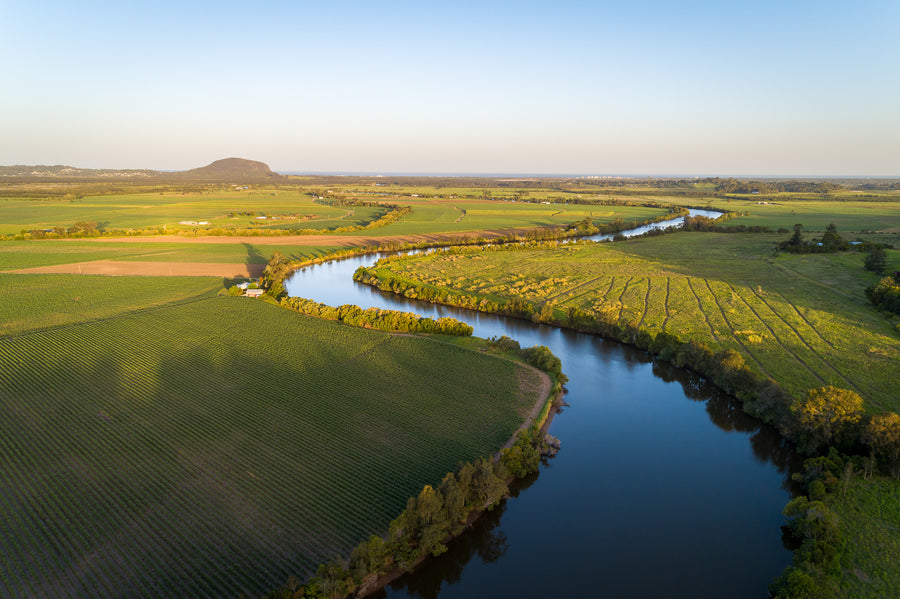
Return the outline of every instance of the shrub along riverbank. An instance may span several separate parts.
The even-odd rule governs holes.
[[[545,433],[553,407],[562,393],[566,376],[562,373],[560,360],[545,346],[520,349],[518,343],[506,337],[488,340],[489,347],[506,354],[508,358],[523,360],[551,375],[553,384],[550,394],[531,426],[518,431],[511,446],[500,450],[497,454],[461,464],[457,469],[445,475],[438,486],[425,485],[417,497],[409,497],[405,509],[390,524],[385,535],[373,535],[355,547],[348,558],[337,556],[319,566],[315,575],[304,583],[291,577],[282,588],[265,595],[265,599],[332,599],[367,596],[415,567],[429,556],[436,557],[448,550],[446,544],[465,530],[485,511],[490,511],[509,495],[510,483],[538,471],[542,457],[555,454],[559,447],[558,441]]]
[[[432,261],[435,280],[429,283],[418,282],[407,258],[392,258],[380,261],[375,267],[358,269],[354,279],[408,297],[517,317],[596,334],[636,346],[680,366],[698,372],[741,401],[746,412],[778,427],[783,435],[794,442],[800,452],[813,456],[835,447],[856,457],[847,475],[878,473],[896,477],[900,468],[900,418],[894,413],[865,412],[863,398],[855,390],[827,384],[811,385],[804,390],[789,390],[745,359],[745,355],[733,348],[711,349],[706,343],[647,326],[651,287],[643,287],[640,300],[646,306],[640,319],[622,319],[624,308],[608,310],[559,305],[553,300],[565,289],[583,296],[586,290],[580,280],[556,276],[558,269],[572,273],[573,255],[580,248],[543,243],[512,248],[452,249],[417,260]],[[794,565],[773,587],[780,597],[827,596],[830,588],[839,588],[844,571],[834,565],[830,554],[841,555],[846,547],[834,533],[836,524],[820,500],[807,497],[794,500],[785,511],[794,532],[802,538],[817,540],[798,553]],[[519,264],[512,283],[488,279],[492,257],[510,251],[517,255],[512,258]],[[478,260],[476,280],[461,280],[456,274],[470,270],[471,263],[454,264],[454,260]],[[521,276],[526,251],[541,273],[533,278]],[[766,324],[770,333],[790,322],[786,319],[778,323]],[[601,274],[598,262],[592,261],[592,280]],[[629,285],[614,293],[620,305]],[[763,291],[755,290],[756,301],[766,306]],[[666,319],[673,315],[668,312],[669,287],[665,286]],[[758,317],[764,310],[746,302],[753,314]],[[555,250],[545,259],[534,258],[543,250]],[[818,332],[825,344],[831,343]],[[810,587],[813,593],[804,595]]]
[[[551,447],[542,429],[567,378],[561,371],[561,361],[545,345],[521,349],[518,343],[506,337],[488,340],[489,347],[505,354],[507,358],[522,360],[551,376],[553,384],[550,394],[531,427],[519,430],[511,447],[503,449],[494,457],[481,458],[465,464],[445,475],[439,486],[425,485],[417,497],[410,497],[404,510],[390,525],[385,536],[374,535],[354,548],[347,559],[337,556],[319,566],[314,577],[304,583],[293,577],[283,587],[265,596],[270,599],[330,599],[351,596],[366,596],[412,568],[429,556],[438,556],[446,550],[446,542],[458,535],[485,510],[490,510],[509,494],[509,484],[538,470],[542,456],[554,453],[558,445]],[[280,297],[279,305],[304,314],[355,326],[393,332],[432,333],[470,337],[474,328],[453,318],[422,318],[412,313],[374,308],[363,309],[356,305],[330,306],[304,298]],[[284,276],[274,277],[284,260],[276,255],[266,271],[280,287]]]

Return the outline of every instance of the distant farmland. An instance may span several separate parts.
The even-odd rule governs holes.
[[[305,317],[259,301],[207,295],[128,313],[126,300],[115,297],[92,318],[37,332],[26,322],[12,336],[0,337],[0,536],[4,544],[0,566],[0,596],[138,596],[175,597],[259,595],[284,582],[290,574],[304,579],[319,563],[349,550],[372,533],[382,532],[425,483],[435,484],[459,462],[494,452],[512,434],[536,399],[534,373],[511,363],[429,339],[381,334]],[[100,288],[85,276],[87,289]],[[78,284],[70,276],[67,290]]]

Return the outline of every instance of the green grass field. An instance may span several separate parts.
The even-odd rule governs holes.
[[[896,480],[883,478],[869,480],[854,478],[845,492],[838,492],[829,499],[829,506],[839,515],[841,532],[850,550],[845,553],[842,562],[843,575],[840,579],[838,597],[851,597],[861,599],[877,599],[900,596],[900,583],[897,566],[900,561],[900,486]]]
[[[211,227],[227,228],[232,227],[265,226],[272,228],[331,228],[366,224],[382,213],[383,209],[368,207],[333,207],[315,203],[305,189],[272,189],[213,191],[201,193],[148,193],[94,196],[79,198],[28,200],[0,197],[0,234],[14,234],[24,230],[51,228],[55,226],[69,227],[77,221],[94,221],[101,227],[113,229],[137,229],[164,225],[169,229],[191,229],[191,225],[182,225],[181,221],[208,221]],[[261,215],[268,216],[265,220],[256,218]]]
[[[566,225],[591,216],[596,224],[605,224],[618,218],[624,221],[641,221],[667,214],[664,209],[656,208],[625,206],[594,206],[473,200],[444,199],[428,201],[404,198],[396,201],[413,207],[413,213],[399,221],[373,231],[379,236],[392,235],[424,234],[446,232],[489,230],[516,228],[520,229]]]
[[[23,277],[4,275],[2,288],[18,291],[0,295],[4,315],[23,310],[18,321],[6,327],[0,340],[0,529],[0,596],[141,596],[176,597],[258,595],[282,583],[290,575],[307,576],[317,564],[348,550],[372,533],[381,532],[425,483],[435,484],[459,462],[494,452],[514,431],[537,398],[533,372],[512,363],[435,340],[373,332],[306,317],[257,300],[214,296],[208,281],[81,277]],[[103,297],[99,304],[57,320],[58,327],[42,330],[40,312],[66,311],[71,295]],[[38,307],[24,310],[19,291]]]
[[[20,335],[36,331],[118,317],[124,314],[211,298],[223,287],[221,281],[212,278],[190,277],[117,277],[82,275],[52,275],[0,274],[0,338]]]
[[[835,224],[840,232],[850,239],[857,234],[866,231],[900,231],[900,201],[883,202],[801,201],[787,198],[783,200],[774,200],[768,204],[762,204],[753,200],[734,200],[715,203],[729,210],[750,213],[728,220],[728,225],[767,226],[774,230],[781,228],[790,230],[795,223],[801,223],[807,230],[821,232],[831,223]]]
[[[100,260],[219,263],[266,264],[276,250],[293,259],[303,259],[322,255],[335,249],[335,246],[316,245],[316,236],[310,236],[311,245],[290,245],[282,243],[233,243],[211,244],[184,242],[143,242],[133,240],[128,242],[83,240],[40,240],[0,242],[0,271]]]
[[[256,596],[348,549],[372,532],[381,532],[425,482],[433,484],[459,462],[497,450],[536,398],[514,393],[524,372],[511,364],[429,339],[392,336],[315,320],[258,301],[217,296],[226,281],[214,278],[0,274],[0,596]],[[900,410],[896,373],[900,358],[897,323],[874,311],[862,291],[879,277],[863,271],[861,254],[773,255],[774,244],[789,235],[729,235],[690,233],[600,245],[427,256],[390,265],[400,277],[495,300],[520,297],[539,304],[552,299],[561,318],[568,305],[610,313],[653,332],[663,331],[741,352],[750,366],[775,378],[795,394],[824,383],[858,390],[870,411]],[[744,213],[725,224],[787,228],[800,221],[812,237],[833,221],[841,234],[900,245],[900,192],[837,192],[830,197],[796,193],[739,196],[715,194],[713,182],[665,190],[640,182],[620,186],[561,181],[538,188],[512,182],[475,186],[329,184],[180,193],[171,191],[32,200],[0,196],[0,235],[91,220],[107,228],[195,228],[178,222],[210,220],[210,228],[328,229],[366,224],[385,212],[381,207],[321,205],[310,194],[412,206],[412,212],[399,221],[360,235],[395,236],[564,225],[590,216],[597,223],[640,220],[664,214],[660,208],[539,203],[594,198],[718,207]],[[0,241],[0,271],[96,260],[264,264],[276,250],[296,260],[332,251],[310,235],[310,244],[137,242],[70,240]],[[898,596],[896,481],[856,481],[835,504],[851,547],[844,560],[843,596]],[[900,270],[900,250],[889,251],[889,270]]]
[[[900,339],[892,321],[873,310],[862,290],[879,277],[862,269],[862,254],[772,256],[777,235],[681,233],[610,244],[561,245],[552,249],[511,249],[417,256],[386,264],[381,272],[408,280],[496,301],[519,297],[539,306],[551,300],[561,321],[569,305],[594,312],[609,312],[620,320],[631,322],[652,333],[665,331],[681,338],[703,341],[715,349],[736,349],[752,368],[770,376],[798,396],[809,388],[830,385],[858,390],[872,411],[900,410],[896,381],[897,365],[900,361]],[[892,265],[900,262],[899,252],[891,251]]]

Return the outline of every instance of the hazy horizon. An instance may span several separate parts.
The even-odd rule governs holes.
[[[349,1],[310,5],[285,2],[114,3],[105,1],[28,3],[14,0],[0,4],[0,18],[6,25],[0,48],[9,57],[0,109],[0,164],[64,164],[81,168],[191,169],[231,155],[262,161],[278,172],[457,173],[513,173],[528,177],[541,173],[669,173],[673,176],[859,178],[900,176],[900,72],[899,3],[886,1],[725,4],[710,2],[558,3],[464,2],[435,6],[409,2],[370,3]]]

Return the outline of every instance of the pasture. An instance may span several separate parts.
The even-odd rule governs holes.
[[[320,256],[337,248],[336,246],[317,244],[319,236],[309,236],[310,245],[289,244],[278,238],[261,238],[250,242],[234,238],[225,238],[228,243],[197,243],[192,240],[149,238],[144,242],[139,238],[131,238],[126,241],[118,241],[114,239],[90,240],[37,240],[0,242],[0,271],[7,271],[63,264],[68,264],[100,260],[172,262],[266,264],[276,250],[293,259],[301,259]]]
[[[617,320],[635,324],[652,334],[664,331],[684,340],[693,339],[704,342],[714,350],[733,349],[741,353],[752,368],[776,380],[796,396],[810,388],[831,385],[859,391],[870,411],[900,410],[895,368],[900,361],[900,342],[894,321],[876,312],[864,295],[864,288],[879,277],[862,269],[863,255],[853,253],[833,255],[772,255],[778,235],[681,233],[607,244],[585,243],[441,253],[398,259],[376,269],[379,274],[496,302],[519,298],[541,307],[550,301],[557,319],[564,322],[567,307],[610,314]],[[892,265],[900,262],[896,251],[891,252]]]
[[[839,515],[841,533],[851,550],[844,553],[841,566],[845,574],[839,579],[839,588],[834,597],[852,597],[860,599],[877,599],[900,596],[900,578],[896,567],[900,560],[900,535],[897,530],[900,525],[900,504],[897,500],[898,484],[896,480],[876,477],[868,480],[861,477],[853,477],[846,488],[828,497],[828,505]]]
[[[295,188],[266,188],[245,190],[216,190],[185,192],[164,192],[36,199],[4,198],[0,189],[0,235],[16,234],[23,230],[48,229],[57,226],[68,227],[79,221],[92,221],[104,228],[122,230],[164,227],[168,230],[186,230],[196,228],[240,228],[252,226],[266,226],[272,228],[331,228],[368,224],[384,211],[376,207],[333,207],[316,203],[306,190]],[[203,220],[209,225],[197,225]]]
[[[0,472],[0,535],[5,541],[0,567],[0,596],[142,596],[175,597],[261,595],[293,575],[304,578],[321,562],[348,551],[371,533],[380,533],[424,484],[435,484],[459,462],[490,454],[508,439],[537,399],[535,373],[511,362],[426,338],[383,334],[306,317],[260,301],[213,295],[209,279],[181,280],[69,277],[3,275],[4,288],[34,288],[28,299],[36,305],[0,336]],[[57,322],[54,328],[41,330],[39,308],[51,314],[64,309],[71,296],[104,296],[106,302]],[[0,295],[4,315],[22,309],[17,293]]]
[[[768,226],[771,230],[784,229],[790,230],[795,223],[801,223],[807,230],[821,232],[831,223],[835,224],[840,232],[850,239],[866,232],[900,233],[900,202],[862,201],[834,201],[796,200],[785,198],[765,203],[755,200],[734,200],[714,203],[729,210],[745,213],[728,221],[727,225]]]

